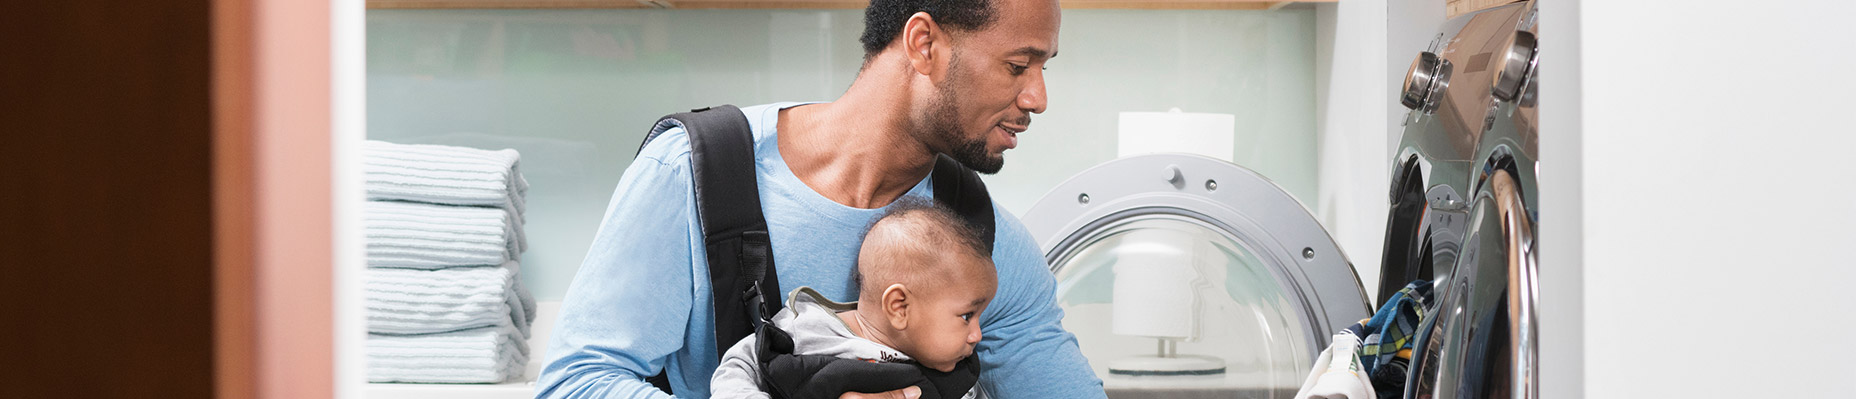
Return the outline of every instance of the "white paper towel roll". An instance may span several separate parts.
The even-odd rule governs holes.
[[[1111,324],[1114,334],[1191,340],[1198,335],[1199,300],[1197,296],[1198,274],[1193,264],[1193,250],[1196,241],[1191,234],[1174,230],[1144,229],[1125,233],[1117,247]]]
[[[1118,158],[1151,153],[1165,153],[1169,152],[1199,154],[1234,163],[1234,115],[1209,113],[1186,113],[1174,108],[1167,112],[1122,112],[1119,117],[1118,138]]]

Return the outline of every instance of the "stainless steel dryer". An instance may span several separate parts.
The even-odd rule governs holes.
[[[1369,316],[1365,293],[1348,259],[1305,207],[1278,186],[1250,170],[1222,160],[1187,154],[1155,154],[1116,159],[1085,171],[1056,187],[1024,215],[1024,223],[1040,242],[1058,280],[1057,299],[1065,311],[1064,326],[1075,335],[1112,398],[1159,397],[1291,398],[1334,332]],[[1162,271],[1129,260],[1157,257],[1193,264],[1199,276],[1185,288],[1197,318],[1197,339],[1172,344],[1113,332],[1136,313],[1174,311],[1175,301],[1151,308],[1126,307],[1132,301],[1150,299],[1129,294],[1118,280]],[[1157,354],[1210,357],[1222,362],[1222,370],[1166,375],[1110,370],[1115,359]],[[1174,297],[1173,292],[1161,292],[1153,297]]]
[[[1418,330],[1404,394],[1408,398],[1532,398],[1537,396],[1536,252],[1537,90],[1537,32],[1535,4],[1529,0],[1448,20],[1431,49],[1415,57],[1398,100],[1410,109],[1392,168],[1388,226],[1378,298],[1386,298],[1412,280],[1434,280],[1433,304]]]

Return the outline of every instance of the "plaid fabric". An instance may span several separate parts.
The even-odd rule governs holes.
[[[1349,332],[1365,334],[1359,352],[1364,371],[1369,375],[1373,375],[1375,369],[1388,363],[1397,358],[1409,361],[1411,342],[1430,302],[1432,283],[1426,280],[1417,280],[1408,284],[1385,302],[1371,318],[1348,328]]]

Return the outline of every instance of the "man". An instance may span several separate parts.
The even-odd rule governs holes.
[[[887,205],[903,196],[932,196],[929,179],[937,154],[947,154],[980,173],[996,173],[1003,165],[1003,152],[1014,147],[1033,115],[1046,108],[1042,68],[1057,51],[1060,13],[1056,0],[873,0],[866,13],[865,64],[850,88],[835,102],[806,105],[787,103],[742,108],[755,137],[756,172],[782,290],[808,285],[836,302],[857,298],[852,278],[862,233]],[[664,370],[677,398],[706,398],[721,348],[714,348],[707,263],[691,180],[688,136],[674,128],[650,142],[624,174],[584,263],[566,295],[536,394],[543,398],[663,398],[667,396],[644,379]],[[1020,221],[995,206],[997,293],[980,317],[985,332],[975,349],[982,369],[980,388],[995,398],[1101,398],[1105,395],[1070,334],[1060,328],[1062,313],[1054,301],[1054,280],[1035,243]],[[913,398],[918,388],[873,394],[846,393],[843,398]]]

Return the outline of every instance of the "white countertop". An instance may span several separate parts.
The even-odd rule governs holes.
[[[524,399],[534,398],[535,387],[532,380],[499,384],[412,384],[390,383],[368,383],[365,390],[365,397],[371,399]]]

